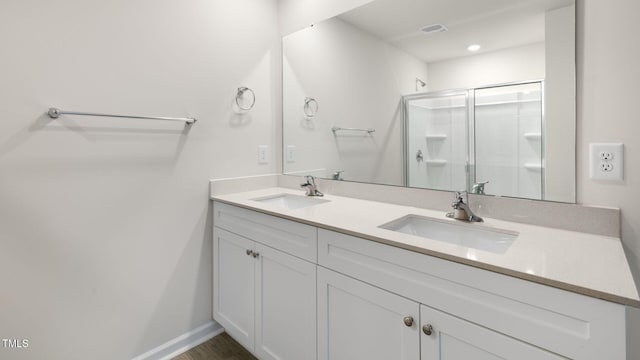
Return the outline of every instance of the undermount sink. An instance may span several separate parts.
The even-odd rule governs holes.
[[[408,215],[379,226],[381,228],[406,234],[414,235],[430,239],[500,254],[505,253],[519,234],[513,231],[491,228],[477,224],[461,223],[457,221],[442,220],[414,215]]]
[[[298,209],[312,206],[324,203],[329,202],[329,200],[323,199],[316,197],[303,196],[299,195],[285,194],[274,195],[265,197],[252,199],[254,201],[260,202],[260,203],[272,205],[288,209]]]

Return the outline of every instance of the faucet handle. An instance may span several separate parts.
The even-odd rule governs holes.
[[[318,192],[317,186],[315,182],[315,177],[310,175],[306,175],[305,178],[306,179],[306,183],[301,184],[301,188],[305,188],[306,194],[308,196],[323,196],[323,195],[319,190]]]
[[[475,194],[485,195],[485,191],[484,189],[486,184],[490,182],[488,181],[489,180],[475,183],[474,184],[471,189],[471,192]]]
[[[312,183],[310,181],[309,176],[305,176],[305,182],[300,185],[300,187],[304,188],[308,190],[312,185]]]
[[[455,191],[455,201],[458,202],[462,202],[464,203],[466,199],[468,202],[468,192],[465,190],[461,190],[459,191]]]
[[[307,175],[304,177],[306,182],[300,185],[303,186],[313,185],[314,181],[314,180],[313,176],[309,175]]]
[[[468,202],[468,192],[465,190],[461,191],[455,191],[455,201],[451,204],[454,211],[446,214],[446,216],[452,218],[460,220],[464,220],[470,222],[481,222],[484,220],[482,218],[474,214]]]

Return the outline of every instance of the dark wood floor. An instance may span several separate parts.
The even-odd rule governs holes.
[[[241,346],[226,333],[222,333],[208,341],[172,359],[175,360],[258,360]]]

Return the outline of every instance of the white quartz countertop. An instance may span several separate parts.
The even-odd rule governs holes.
[[[483,223],[464,224],[468,226],[500,229],[518,233],[517,237],[506,252],[500,254],[380,228],[379,226],[408,215],[414,215],[454,222],[459,221],[446,218],[444,212],[338,196],[326,195],[321,199],[329,201],[312,206],[296,209],[288,209],[280,206],[263,203],[254,200],[279,194],[303,195],[302,191],[283,188],[269,188],[254,191],[212,196],[213,200],[235,205],[268,214],[398,247],[555,287],[574,292],[622,304],[640,307],[640,300],[620,239],[616,238],[485,218]]]

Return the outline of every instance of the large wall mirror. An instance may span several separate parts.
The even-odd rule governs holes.
[[[376,0],[355,9],[283,37],[283,169],[285,174],[310,175],[331,179],[445,190],[467,190],[473,193],[575,203],[575,0]]]

